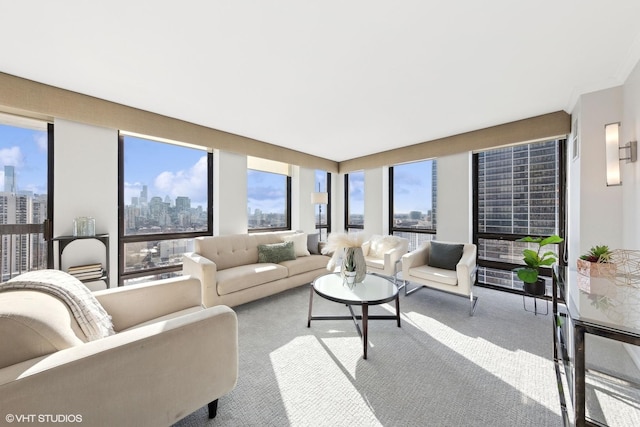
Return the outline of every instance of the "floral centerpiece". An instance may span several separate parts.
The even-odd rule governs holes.
[[[327,270],[335,271],[339,268],[340,274],[347,284],[352,285],[363,281],[366,275],[366,263],[362,249],[363,238],[360,232],[351,234],[343,233],[333,233],[329,235],[327,243],[322,250],[322,254],[332,254],[332,257],[327,266]]]

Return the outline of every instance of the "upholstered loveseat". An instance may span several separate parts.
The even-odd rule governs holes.
[[[327,268],[329,257],[318,253],[317,247],[309,248],[308,241],[309,237],[305,233],[293,231],[272,232],[199,237],[195,239],[194,252],[185,254],[183,258],[183,274],[198,278],[202,284],[203,303],[208,307],[222,304],[232,307],[312,282],[315,278],[328,273]],[[288,256],[286,260],[271,260],[262,256],[274,246],[284,245],[291,246],[295,256]]]
[[[201,288],[198,280],[189,276],[137,285],[127,286],[93,293],[100,309],[109,314],[102,319],[111,322],[112,326],[92,329],[93,334],[87,335],[86,318],[73,313],[77,308],[58,297],[40,290],[11,289],[0,292],[0,405],[3,422],[6,416],[33,416],[23,419],[35,424],[139,426],[143,425],[168,426],[209,403],[210,417],[215,415],[217,399],[235,388],[238,372],[237,319],[234,311],[225,305],[206,309],[201,305]],[[34,280],[30,272],[16,278],[19,285]],[[51,271],[55,280],[67,273]],[[95,337],[96,330],[104,332],[104,337]]]

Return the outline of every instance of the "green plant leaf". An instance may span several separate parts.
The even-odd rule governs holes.
[[[556,235],[552,235],[552,236],[547,237],[540,241],[540,245],[541,247],[549,244],[554,244],[561,243],[564,239]]]

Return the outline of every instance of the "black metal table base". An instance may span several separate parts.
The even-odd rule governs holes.
[[[352,316],[332,316],[328,315],[314,316],[312,314],[312,304],[314,291],[311,285],[311,290],[309,304],[309,310],[307,327],[310,327],[311,321],[314,320],[353,320],[357,331],[363,342],[363,358],[367,360],[368,338],[368,320],[397,320],[397,327],[401,327],[399,304],[399,295],[397,295],[395,299],[396,305],[396,315],[369,315],[368,312],[369,303],[362,303],[362,315],[356,315],[351,304],[346,304]],[[360,320],[362,324],[362,329],[357,321]]]

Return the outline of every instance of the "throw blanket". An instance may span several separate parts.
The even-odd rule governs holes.
[[[115,334],[111,318],[88,288],[76,278],[65,272],[58,270],[38,270],[22,274],[0,285],[0,292],[14,290],[32,290],[47,293],[58,298],[68,305],[77,322],[89,341],[98,339]]]

